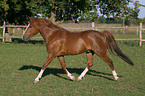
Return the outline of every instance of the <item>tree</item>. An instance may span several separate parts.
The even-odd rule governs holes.
[[[98,6],[96,4],[98,3],[95,3],[99,1],[95,1],[91,0],[89,1],[88,2],[88,8],[87,6],[86,10],[84,10],[80,16],[80,18],[86,18],[84,19],[89,20],[93,22],[96,20],[97,20],[98,16],[99,16],[98,11]]]
[[[102,16],[98,17],[99,24],[100,23],[105,23],[106,22],[106,18]]]
[[[139,1],[132,2],[134,6],[134,8],[133,9],[130,9],[130,11],[128,16],[126,16],[126,19],[128,24],[130,23],[134,23],[135,25],[139,25],[141,21],[142,22],[142,19],[140,19],[138,18],[139,12],[140,10],[139,7],[145,7],[145,5],[139,4]],[[129,21],[130,21],[130,22]],[[129,23],[128,23],[129,22]]]
[[[96,3],[100,10],[101,14],[106,15],[108,19],[109,18],[112,17],[110,18],[114,17],[112,18],[118,17],[116,18],[120,17],[121,18],[128,14],[128,9],[130,9],[126,6],[130,3],[128,2],[131,2],[131,0],[97,0],[98,1],[100,2],[96,2]],[[97,1],[95,0],[93,0],[95,1]]]
[[[63,20],[70,20],[75,19],[75,20],[79,18],[85,18],[91,20],[89,21],[93,21],[97,19],[99,15],[98,14],[98,9],[100,10],[101,14],[106,15],[109,19],[111,15],[113,18],[121,18],[129,15],[130,13],[131,8],[127,7],[127,6],[131,0],[48,0],[33,0],[33,3],[31,0],[27,0],[27,8],[31,9],[31,12],[34,14],[38,13],[42,15],[42,17],[46,17],[46,16],[50,18],[51,16],[52,21]]]
[[[90,4],[91,8],[88,9],[90,10],[86,10],[83,15],[83,16],[80,17],[90,18],[91,21],[94,21],[94,17],[95,19],[98,18],[98,13],[96,12],[100,11],[101,14],[109,19],[109,18],[111,19],[113,18],[115,20],[119,20],[125,17],[128,17],[132,15],[134,11],[132,8],[128,7],[129,3],[134,1],[128,0],[90,0],[91,3]],[[139,14],[137,13],[138,11],[139,10],[135,10],[136,14]]]
[[[9,22],[10,23],[21,24],[25,22],[23,21],[27,21],[28,16],[33,17],[38,16],[38,14],[41,14],[41,17],[47,17],[52,19],[52,21],[68,20],[72,20],[73,19],[77,20],[78,17],[81,16],[84,11],[90,6],[89,4],[89,0],[4,0],[0,1],[0,9],[1,13],[0,14],[0,18],[2,18],[2,22],[5,21]]]
[[[134,4],[135,7],[134,8],[132,16],[133,15],[132,17],[135,19],[138,19],[138,14],[140,10],[139,7],[140,7],[139,2],[140,1],[135,1]]]
[[[125,18],[125,24],[128,25],[130,24],[128,23],[130,23],[132,19],[136,20],[138,19],[138,15],[140,10],[139,9],[140,6],[145,7],[145,5],[139,4],[139,1],[132,2],[134,1],[131,0],[98,0],[99,2],[97,3],[96,1],[97,6],[99,6],[101,14],[108,16],[106,17],[108,18],[112,18],[113,16],[114,20],[119,20]],[[128,7],[129,3],[133,3],[134,7],[135,8],[132,8]],[[97,0],[93,0],[95,1]]]
[[[46,17],[46,16],[50,18],[54,19],[54,17],[56,21],[65,20],[69,20],[76,19],[90,6],[89,4],[89,0],[48,0],[50,1],[46,0],[33,0],[33,2],[30,1],[32,0],[25,1],[27,2],[27,8],[31,9],[31,12],[34,14],[41,14],[42,17]],[[55,20],[51,20],[53,21]]]
[[[0,3],[0,19],[1,17],[4,22],[4,20],[10,23],[20,24],[24,24],[27,20],[28,16],[33,17],[38,16],[51,18],[52,22],[59,21],[64,20],[62,21],[69,20],[73,20],[73,19],[77,20],[78,18],[82,18],[87,19],[91,21],[95,21],[98,17],[98,11],[100,11],[103,16],[107,16],[107,18],[121,18],[133,15],[132,12],[134,12],[134,16],[137,16],[138,9],[137,11],[138,6],[135,7],[137,8],[134,10],[126,6],[132,1],[130,0],[1,0]],[[138,5],[138,2],[134,4]],[[40,15],[37,14],[42,14]]]
[[[0,21],[1,26],[2,25],[4,21],[5,21],[11,24],[13,23],[16,24],[24,24],[24,20],[25,22],[27,17],[32,15],[29,9],[26,8],[25,0],[1,0],[0,3],[0,19],[1,17],[2,21]]]

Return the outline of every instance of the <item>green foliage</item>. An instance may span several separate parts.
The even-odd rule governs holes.
[[[140,7],[139,2],[140,1],[135,1],[134,4],[135,7],[134,8],[133,16],[131,16],[135,19],[138,19],[138,14],[140,10],[139,7]]]
[[[52,21],[59,21],[64,20],[62,21],[71,20],[73,19],[76,20],[79,18],[81,18],[81,20],[85,20],[95,21],[98,17],[98,11],[100,11],[103,16],[107,16],[107,18],[114,18],[115,20],[120,19],[121,19],[124,17],[137,19],[138,17],[139,10],[139,6],[143,6],[144,7],[145,5],[141,5],[138,1],[135,1],[134,4],[135,8],[133,9],[126,6],[132,1],[130,0],[1,0],[0,3],[0,18],[3,18],[0,21],[1,26],[3,23],[3,21],[5,21],[11,24],[11,23],[20,24],[25,24],[28,19],[28,16],[32,17],[39,16],[46,18],[47,17],[55,20]]]
[[[101,15],[98,19],[99,23],[105,23],[106,22],[106,18],[102,16]]]
[[[88,1],[90,0],[54,0],[56,1],[52,0],[41,0],[43,1],[36,0],[32,2],[33,1],[29,0],[27,2],[27,8],[31,9],[31,12],[34,14],[41,14],[43,18],[44,17],[49,17],[49,18],[53,15],[51,14],[55,14],[56,21],[57,20],[68,20],[77,19],[81,14],[84,10],[86,10],[89,5],[88,6]]]
[[[4,35],[3,34],[3,30],[4,29],[0,28],[0,36]]]
[[[144,25],[145,25],[145,18],[142,19],[144,20],[142,20]]]
[[[120,17],[120,18],[124,17],[124,16],[129,14],[128,9],[130,9],[126,6],[130,3],[128,2],[131,2],[131,0],[98,0],[100,1],[96,4],[99,6],[101,14],[106,15],[108,19],[110,16],[116,17]]]
[[[136,25],[140,25],[140,23],[144,23],[145,21],[142,19],[136,19],[134,23]]]
[[[26,20],[27,17],[30,16],[31,16],[31,14],[30,10],[26,8],[25,0],[1,0],[0,3],[0,12],[1,10],[0,14],[0,18],[2,18],[2,21],[0,23],[1,23],[0,25],[4,24],[3,23],[3,21],[5,21],[9,23],[22,24],[24,24]]]

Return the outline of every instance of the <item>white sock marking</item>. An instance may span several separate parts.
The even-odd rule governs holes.
[[[44,71],[44,70],[41,69],[40,73],[39,74],[36,78],[35,80],[38,81],[39,81],[39,80],[41,77]]]
[[[71,73],[70,74],[68,70],[66,70],[67,72],[67,77],[68,75],[71,79],[72,81],[74,79],[74,75],[73,77]]]
[[[115,70],[113,71],[112,72],[115,79],[116,81],[119,77],[117,75],[116,71]]]
[[[85,74],[90,70],[86,67],[85,69],[78,78],[79,79],[83,79],[81,78],[85,76]]]

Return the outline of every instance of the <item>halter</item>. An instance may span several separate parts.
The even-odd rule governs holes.
[[[24,31],[22,36],[23,36],[29,27],[30,25],[30,23],[29,23],[25,30],[26,31]]]

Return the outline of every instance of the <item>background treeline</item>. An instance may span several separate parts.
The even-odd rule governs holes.
[[[28,20],[29,21],[28,17],[39,17],[48,18],[54,23],[57,21],[64,22],[69,20],[73,20],[76,22],[81,21],[88,20],[91,22],[107,23],[120,22],[121,22],[124,17],[127,25],[128,24],[133,22],[134,24],[138,24],[139,21],[144,22],[144,21],[138,18],[139,8],[140,6],[145,7],[145,5],[142,5],[138,2],[140,1],[126,0],[1,0],[0,3],[0,25],[3,25],[4,20],[7,24],[13,24],[18,25],[27,24]],[[129,3],[133,3],[134,7],[132,8],[128,7]],[[103,15],[100,18],[99,14]]]
[[[93,21],[100,24],[100,23],[102,24],[106,23],[107,24],[123,24],[123,19],[119,18],[115,19],[116,18],[106,18],[102,16],[100,16]],[[135,25],[139,25],[141,23],[145,24],[145,18],[136,18],[138,19],[130,18],[124,18],[124,24],[128,26],[132,24]],[[83,19],[79,22],[90,22],[90,20],[88,19]]]

